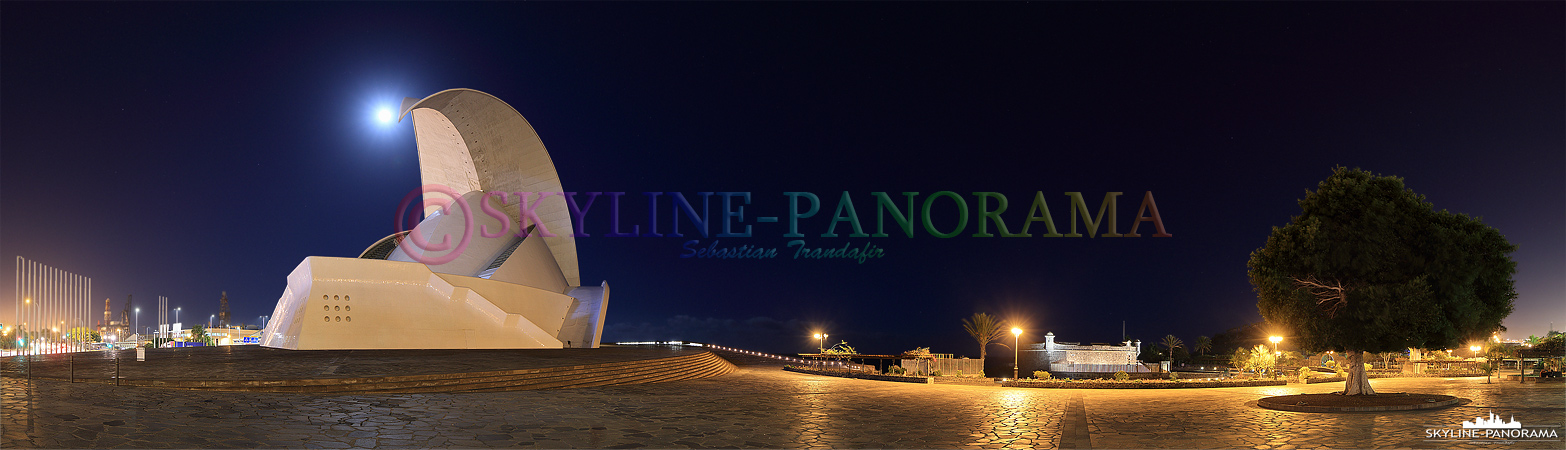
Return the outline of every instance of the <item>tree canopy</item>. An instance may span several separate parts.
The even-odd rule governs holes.
[[[1375,175],[1362,170],[1339,168],[1299,202],[1302,212],[1283,227],[1274,227],[1264,246],[1252,253],[1248,266],[1261,314],[1270,322],[1290,327],[1296,333],[1296,342],[1309,352],[1326,350],[1384,352],[1410,348],[1450,348],[1462,346],[1467,340],[1488,336],[1513,309],[1515,264],[1508,255],[1516,249],[1495,229],[1468,215],[1435,209],[1424,197],[1405,187],[1401,177]]]
[[[975,313],[971,318],[962,320],[964,329],[980,344],[980,360],[986,359],[987,353],[987,346],[991,343],[999,341],[1006,333],[1003,323],[997,318],[986,313]]]

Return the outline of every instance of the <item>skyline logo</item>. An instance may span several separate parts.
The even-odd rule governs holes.
[[[921,192],[871,192],[857,196],[847,190],[840,193],[835,207],[827,207],[819,196],[810,192],[784,192],[772,208],[752,203],[752,192],[698,192],[689,197],[680,192],[642,192],[647,207],[628,207],[630,214],[622,215],[622,192],[482,192],[463,194],[451,187],[430,184],[411,191],[401,201],[394,217],[397,234],[418,228],[428,219],[440,216],[459,216],[463,224],[461,232],[427,236],[419,232],[408,233],[408,255],[419,262],[438,265],[456,259],[475,238],[498,238],[523,237],[536,233],[545,237],[680,237],[679,258],[716,259],[769,259],[792,253],[793,259],[846,259],[861,263],[886,256],[886,250],[869,241],[929,237],[944,239],[962,236],[977,238],[1171,238],[1151,192],[1146,190],[1128,225],[1120,220],[1120,192],[1105,192],[1095,211],[1080,191],[1064,192],[1053,212],[1043,191],[1032,192],[1029,208],[1011,208],[1006,195],[999,192],[972,192],[972,199],[953,191],[938,191],[921,197]],[[717,239],[745,239],[767,234],[769,227],[793,252],[781,252],[773,241],[724,247]],[[474,226],[479,214],[498,221],[499,231]],[[825,245],[809,246],[802,237],[827,239]],[[858,242],[834,241],[838,238],[864,239]],[[569,230],[551,230],[549,224],[565,227]],[[546,200],[558,206],[539,208]],[[644,214],[646,221],[629,219]],[[588,220],[592,210],[598,212],[593,220]],[[447,252],[436,257],[429,252]]]
[[[1477,417],[1472,421],[1465,421],[1461,423],[1463,429],[1522,429],[1522,424],[1516,421],[1514,416],[1506,421],[1502,421],[1499,416],[1495,414],[1491,411],[1488,418]]]
[[[1519,442],[1559,442],[1559,425],[1527,426],[1516,420],[1514,415],[1504,420],[1492,410],[1485,416],[1477,417],[1470,421],[1461,421],[1461,428],[1450,428],[1427,425],[1424,435],[1426,442],[1464,443],[1508,444]]]

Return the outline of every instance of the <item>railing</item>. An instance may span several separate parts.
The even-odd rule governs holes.
[[[634,342],[615,342],[614,345],[639,346],[672,346],[701,347],[711,349],[737,353],[752,356],[774,359],[781,362],[798,363],[810,363],[810,361],[798,358],[785,356],[718,345],[683,341],[638,341]]]
[[[1121,371],[1129,373],[1148,372],[1153,371],[1142,364],[1080,364],[1058,363],[1050,363],[1050,372],[1087,373],[1111,373]]]
[[[960,375],[984,377],[983,360],[975,359],[948,359],[944,358],[922,359],[905,359],[900,362],[900,366],[911,374],[932,375],[938,372],[943,376],[956,376]]]

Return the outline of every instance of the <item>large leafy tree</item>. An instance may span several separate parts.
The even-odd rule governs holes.
[[[1348,370],[1345,395],[1374,394],[1362,367],[1364,353],[1388,352],[1411,348],[1454,348],[1467,340],[1489,336],[1513,309],[1515,264],[1508,255],[1516,249],[1496,230],[1467,215],[1434,209],[1424,197],[1405,187],[1401,178],[1339,167],[1299,202],[1302,212],[1283,227],[1274,227],[1264,246],[1250,254],[1249,275],[1258,297],[1258,307],[1265,320],[1294,329],[1298,344],[1307,351],[1340,351],[1348,358],[1344,365]]]

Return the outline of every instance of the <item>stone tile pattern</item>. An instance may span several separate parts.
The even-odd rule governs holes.
[[[1472,398],[1473,404],[1441,410],[1391,413],[1315,414],[1263,410],[1254,406],[1256,398],[1304,392],[1329,392],[1341,386],[1322,385],[1170,390],[1078,390],[894,383],[788,373],[771,366],[745,366],[734,374],[708,379],[631,386],[489,393],[407,394],[329,396],[301,394],[170,390],[4,377],[0,402],[0,448],[343,448],[486,447],[511,448],[1109,448],[1436,448],[1497,446],[1423,442],[1427,425],[1451,427],[1491,410],[1524,423],[1565,425],[1562,384],[1485,384],[1483,378],[1374,380],[1379,390],[1440,393]],[[1561,442],[1520,442],[1504,448],[1561,448]]]
[[[598,349],[394,350],[288,350],[251,346],[220,346],[153,350],[147,351],[147,361],[137,362],[133,349],[114,352],[87,352],[0,358],[0,370],[6,376],[26,377],[28,370],[37,378],[111,381],[118,357],[120,377],[133,380],[162,379],[277,380],[425,375],[585,365],[665,358],[707,351],[697,347],[606,347]]]

